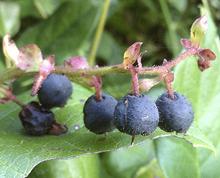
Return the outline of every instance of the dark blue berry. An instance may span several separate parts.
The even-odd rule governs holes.
[[[53,107],[63,107],[66,103],[69,97],[71,96],[73,89],[72,85],[70,81],[65,75],[57,74],[50,74],[47,78],[43,83],[38,93],[38,97],[40,102],[44,108],[48,108],[49,109]]]
[[[119,100],[117,105],[115,109],[114,115],[115,119],[114,118],[114,123],[117,129],[122,132],[126,133],[133,136],[141,134],[142,135],[147,135],[153,132],[156,128],[158,126],[159,118],[158,110],[154,102],[153,102],[145,95],[133,96],[135,95],[128,95]]]
[[[157,98],[156,104],[158,108],[160,117],[159,126],[162,130],[169,132],[175,131],[179,133],[185,133],[189,128],[193,121],[194,115],[192,106],[188,100],[182,95],[176,92],[174,94],[174,99],[170,98],[167,93],[162,94],[158,99]]]
[[[54,114],[52,112],[45,109],[40,106],[39,103],[35,102],[30,102],[30,103],[23,107],[20,113],[19,112],[19,117],[26,132],[31,135],[40,135],[47,134],[50,130],[51,129],[54,122],[55,122],[54,118]]]
[[[96,99],[96,96],[94,95],[90,96],[87,100],[85,104],[83,109],[84,117],[84,123],[86,128],[92,132],[96,133],[97,134],[101,134],[112,131],[115,128],[113,124],[114,115],[114,110],[117,103],[117,100],[111,96],[104,93],[102,94],[102,98],[100,101]]]

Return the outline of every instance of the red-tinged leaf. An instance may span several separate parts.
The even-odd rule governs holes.
[[[130,64],[134,64],[140,56],[140,50],[143,43],[141,42],[136,42],[133,44],[125,51],[123,59],[124,59],[123,62],[124,67],[127,68]]]
[[[39,69],[39,66],[43,59],[42,54],[40,49],[37,45],[33,44],[30,44],[20,49],[19,50],[18,62],[17,67],[21,69],[22,70],[30,71],[31,70]]]
[[[4,36],[3,41],[3,51],[5,56],[8,61],[12,63],[17,67],[22,70],[28,71],[32,71],[40,68],[39,67],[39,66],[43,59],[42,54],[40,49],[37,45],[33,44],[30,44],[21,48],[22,49],[18,49],[15,43],[11,39],[9,34],[8,34]]]

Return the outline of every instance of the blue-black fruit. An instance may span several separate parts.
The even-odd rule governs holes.
[[[104,93],[102,94],[102,98],[100,101],[96,99],[96,96],[94,95],[90,96],[85,103],[83,110],[84,116],[84,123],[86,128],[92,132],[97,134],[101,134],[112,131],[115,128],[113,123],[114,117],[114,110],[117,103],[117,100],[111,96]]]
[[[133,96],[135,95],[126,95],[121,99],[119,100],[114,113],[114,123],[117,129],[122,132],[126,133],[133,136],[141,134],[142,135],[147,135],[153,132],[156,128],[158,126],[159,118],[158,110],[154,102],[153,102],[145,95]]]
[[[163,130],[169,132],[175,131],[178,133],[185,133],[189,128],[193,121],[194,115],[193,109],[192,106],[188,100],[182,95],[176,92],[174,92],[174,99],[171,99],[167,93],[162,94],[158,99],[157,98],[156,104],[158,108],[160,117],[159,123],[159,127]]]
[[[49,109],[53,107],[63,107],[66,103],[69,97],[71,96],[73,89],[72,85],[70,81],[65,75],[59,74],[50,74],[42,84],[42,85],[38,93],[38,96],[39,100],[43,107]]]
[[[52,112],[45,109],[41,106],[40,106],[38,102],[30,102],[30,103],[23,107],[19,114],[19,117],[26,132],[31,135],[43,135],[48,133],[52,127],[53,123],[55,122],[54,118],[54,114]]]

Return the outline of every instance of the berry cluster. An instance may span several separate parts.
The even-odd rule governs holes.
[[[58,135],[66,132],[67,131],[67,127],[57,123],[54,118],[53,112],[49,110],[54,107],[63,107],[66,103],[69,97],[71,96],[73,89],[72,85],[68,78],[64,75],[56,74],[50,74],[43,82],[41,87],[38,92],[38,98],[40,102],[40,104],[37,102],[31,102],[24,106],[23,107],[19,114],[20,119],[25,130],[28,134],[33,135],[38,135],[51,134]]]
[[[75,79],[80,78],[77,82],[88,87],[94,87],[96,93],[89,97],[85,103],[83,110],[85,127],[92,132],[96,134],[102,134],[113,131],[115,127],[121,132],[131,135],[133,140],[136,135],[148,135],[155,131],[158,125],[164,131],[169,132],[186,133],[193,121],[194,115],[192,105],[184,96],[174,91],[172,85],[174,78],[172,68],[182,61],[191,56],[196,56],[199,70],[203,71],[209,68],[216,57],[215,53],[209,49],[202,48],[200,44],[204,38],[208,23],[205,15],[197,19],[192,25],[190,39],[181,39],[181,43],[185,50],[173,60],[169,61],[165,59],[161,66],[143,67],[141,62],[143,53],[140,52],[142,42],[136,42],[129,47],[124,53],[123,62],[117,65],[102,67],[90,67],[86,59],[80,56],[73,57],[64,62],[64,66],[55,66],[54,56],[49,56],[44,59],[39,48],[35,44],[19,50],[7,34],[3,40],[3,50],[7,60],[16,66],[15,72],[10,75],[9,79],[14,79],[20,75],[21,71],[25,73],[32,72],[37,72],[32,90],[32,95],[38,94],[39,102],[31,102],[26,105],[17,100],[15,96],[0,83],[0,92],[4,94],[4,98],[0,98],[0,103],[4,103],[10,100],[14,101],[22,107],[19,117],[27,133],[33,135],[54,134],[58,135],[67,131],[66,127],[56,122],[53,113],[51,109],[55,107],[63,107],[67,102],[68,98],[72,95],[73,89],[72,83],[64,74],[69,75]],[[102,92],[102,82],[101,75],[107,74],[112,72],[121,73],[131,73],[132,92],[118,100],[111,96]],[[140,93],[149,90],[160,82],[164,82],[167,91],[164,93],[154,102],[146,95]],[[147,75],[145,74],[158,75],[149,79],[145,78],[139,81],[139,75]],[[37,53],[39,55],[36,60],[30,60],[30,56]]]
[[[97,134],[102,134],[113,130],[114,126],[121,132],[128,134],[132,136],[139,135],[149,135],[157,128],[158,124],[161,129],[167,132],[171,132],[175,131],[178,133],[184,133],[188,130],[190,126],[193,121],[194,115],[193,111],[192,106],[188,100],[182,95],[176,92],[174,94],[174,98],[172,98],[166,93],[162,94],[157,100],[156,103],[150,100],[148,96],[142,94],[137,96],[130,94],[126,95],[117,102],[111,95],[103,94],[102,98],[100,101],[96,99],[94,95],[88,98],[84,106],[84,121],[86,128],[93,132]]]

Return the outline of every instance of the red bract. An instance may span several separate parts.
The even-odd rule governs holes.
[[[201,71],[203,71],[208,68],[210,67],[211,63],[211,61],[215,60],[216,56],[214,52],[213,52],[209,49],[201,49],[198,53],[198,58],[199,56],[198,62],[198,66]]]
[[[74,56],[76,57],[72,57],[64,62],[65,66],[69,66],[70,67],[74,70],[83,69],[89,68],[89,66],[86,58],[81,56]]]
[[[43,60],[40,66],[39,72],[35,77],[34,83],[32,89],[32,96],[36,95],[41,86],[43,82],[51,72],[55,70],[55,63],[54,56],[52,55],[50,56],[47,57],[47,58]]]
[[[192,42],[188,39],[181,39],[180,42],[182,46],[186,49],[188,49],[192,47]]]
[[[140,56],[140,49],[143,43],[141,42],[136,42],[130,46],[125,52],[124,54],[124,58],[123,62],[124,68],[128,68],[129,64],[133,64],[137,61]]]

